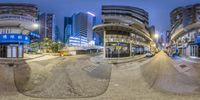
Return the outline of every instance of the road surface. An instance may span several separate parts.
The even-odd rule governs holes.
[[[200,92],[200,82],[199,71],[200,65],[191,63],[190,62],[186,62],[180,59],[176,59],[168,57],[164,52],[161,52],[149,62],[141,67],[141,70],[144,78],[148,84],[149,84],[150,88],[154,88],[163,92],[173,93],[180,94],[199,94]]]
[[[199,65],[189,62],[182,61],[181,59],[173,59],[167,56],[164,52],[161,52],[152,58],[142,58],[138,60],[132,62],[119,64],[111,64],[107,66],[112,67],[110,79],[109,84],[106,91],[99,87],[95,88],[95,84],[100,85],[92,79],[108,80],[108,74],[102,74],[100,73],[109,69],[104,70],[105,68],[102,69],[94,70],[97,67],[83,67],[83,71],[87,72],[84,75],[83,73],[79,74],[76,71],[79,65],[83,65],[83,62],[88,61],[85,57],[80,57],[79,60],[83,60],[79,64],[75,63],[77,60],[77,58],[71,59],[67,59],[74,62],[68,66],[77,66],[73,71],[73,67],[67,67],[65,66],[56,68],[52,71],[47,71],[43,69],[41,71],[54,73],[55,72],[59,72],[57,79],[49,80],[50,84],[49,84],[51,92],[48,94],[47,90],[38,88],[28,88],[28,91],[26,91],[26,85],[21,85],[25,87],[21,87],[22,91],[18,92],[11,89],[8,91],[7,95],[0,95],[0,100],[47,100],[51,99],[56,100],[113,100],[172,100],[199,100],[200,96],[199,95]],[[74,81],[75,83],[79,84],[83,82],[88,83],[83,79],[91,80],[92,84],[80,86],[74,84],[72,88],[68,87]],[[98,92],[104,90],[103,94],[96,96],[86,95],[92,93],[94,89],[96,94],[101,92]],[[74,73],[68,73],[68,71],[63,71],[63,67],[67,69]],[[101,86],[105,86],[105,81],[100,81],[101,85]],[[37,75],[36,80],[38,78],[45,81],[46,80]],[[63,94],[64,94],[63,98],[55,98]],[[76,87],[79,89],[86,90],[82,92],[78,91]],[[34,84],[40,84],[40,81],[35,81]],[[41,62],[40,66],[41,65],[45,65],[46,62]],[[66,87],[68,88],[69,89],[62,93]],[[55,93],[58,92],[59,94],[51,95],[51,93]],[[58,86],[65,86],[63,89]],[[88,89],[87,85],[88,86],[94,87]],[[24,95],[29,93],[33,93],[26,96]],[[66,63],[63,65],[68,65],[68,64],[66,59]],[[53,82],[58,85],[53,85],[52,81]],[[81,96],[84,96],[88,98],[82,98]],[[52,87],[57,86],[58,89]],[[4,71],[9,73],[9,70]],[[38,69],[39,71],[40,67],[36,67]],[[25,80],[27,78],[21,77]],[[38,85],[43,87],[45,85]],[[62,59],[56,59],[61,61]],[[60,79],[64,79],[64,83],[62,80]],[[42,93],[44,95],[38,95]],[[48,98],[42,98],[46,96]],[[55,59],[53,61],[49,60],[52,63]],[[50,67],[49,69],[53,68],[54,67]],[[17,72],[20,71],[18,68]],[[91,64],[88,62],[89,66]],[[83,72],[79,70],[78,72]],[[81,79],[77,81],[76,79]],[[3,78],[6,79],[6,76]],[[9,91],[13,91],[12,93]],[[32,97],[34,93],[34,97]],[[83,89],[79,88],[82,87]],[[71,97],[68,96],[71,95]]]

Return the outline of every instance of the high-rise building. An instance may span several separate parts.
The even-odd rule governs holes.
[[[50,13],[44,13],[39,16],[40,28],[40,38],[42,42],[44,39],[44,38],[48,38],[54,41],[56,41],[56,37],[55,30],[56,26],[55,19],[55,15]]]
[[[55,41],[57,42],[61,40],[59,40],[60,32],[59,27],[56,25],[55,28]]]
[[[64,43],[69,45],[82,46],[87,46],[91,43],[93,43],[94,39],[94,34],[92,30],[92,28],[94,24],[94,19],[95,15],[89,12],[85,13],[81,12],[77,14],[75,14],[71,17],[65,17],[64,22]]]
[[[170,31],[168,31],[170,30],[166,31],[166,41],[169,45],[170,41]]]
[[[73,20],[73,17],[65,17],[64,20],[64,35],[62,39],[63,43],[68,44],[69,44],[69,37],[73,35],[72,32],[73,22],[72,24]]]

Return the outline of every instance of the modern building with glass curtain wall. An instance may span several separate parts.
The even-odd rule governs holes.
[[[98,33],[104,37],[104,54],[105,58],[123,58],[130,57],[137,54],[143,54],[146,52],[150,51],[150,42],[152,42],[148,29],[148,13],[142,9],[134,7],[126,6],[119,6],[105,5],[107,6],[102,6],[102,10],[103,24],[97,25],[93,27],[93,30]]]

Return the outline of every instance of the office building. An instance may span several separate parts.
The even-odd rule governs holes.
[[[68,45],[77,46],[89,46],[91,42],[92,44],[94,40],[94,34],[92,30],[93,25],[94,23],[94,19],[95,15],[89,12],[85,13],[81,12],[77,14],[75,14],[71,17],[65,17],[64,20],[64,43]]]
[[[55,15],[51,13],[43,13],[39,16],[39,20],[40,26],[39,25],[40,29],[39,31],[40,33],[40,40],[42,41],[45,39],[43,38],[48,38],[52,40],[52,41],[56,41],[56,35],[55,30],[56,28]]]

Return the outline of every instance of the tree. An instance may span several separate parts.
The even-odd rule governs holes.
[[[59,51],[60,48],[61,50],[61,44],[59,43],[54,42],[51,44],[51,48],[52,52],[54,52],[55,53]]]
[[[41,42],[42,49],[46,52],[49,53],[53,52],[51,53],[56,53],[60,50],[58,49],[61,49],[61,44],[56,42],[54,42],[50,39],[48,38],[44,38],[44,40],[45,41]]]
[[[48,38],[44,38],[44,40],[45,41],[41,42],[42,49],[45,50],[43,51],[48,53],[51,52],[51,47],[52,41]]]

